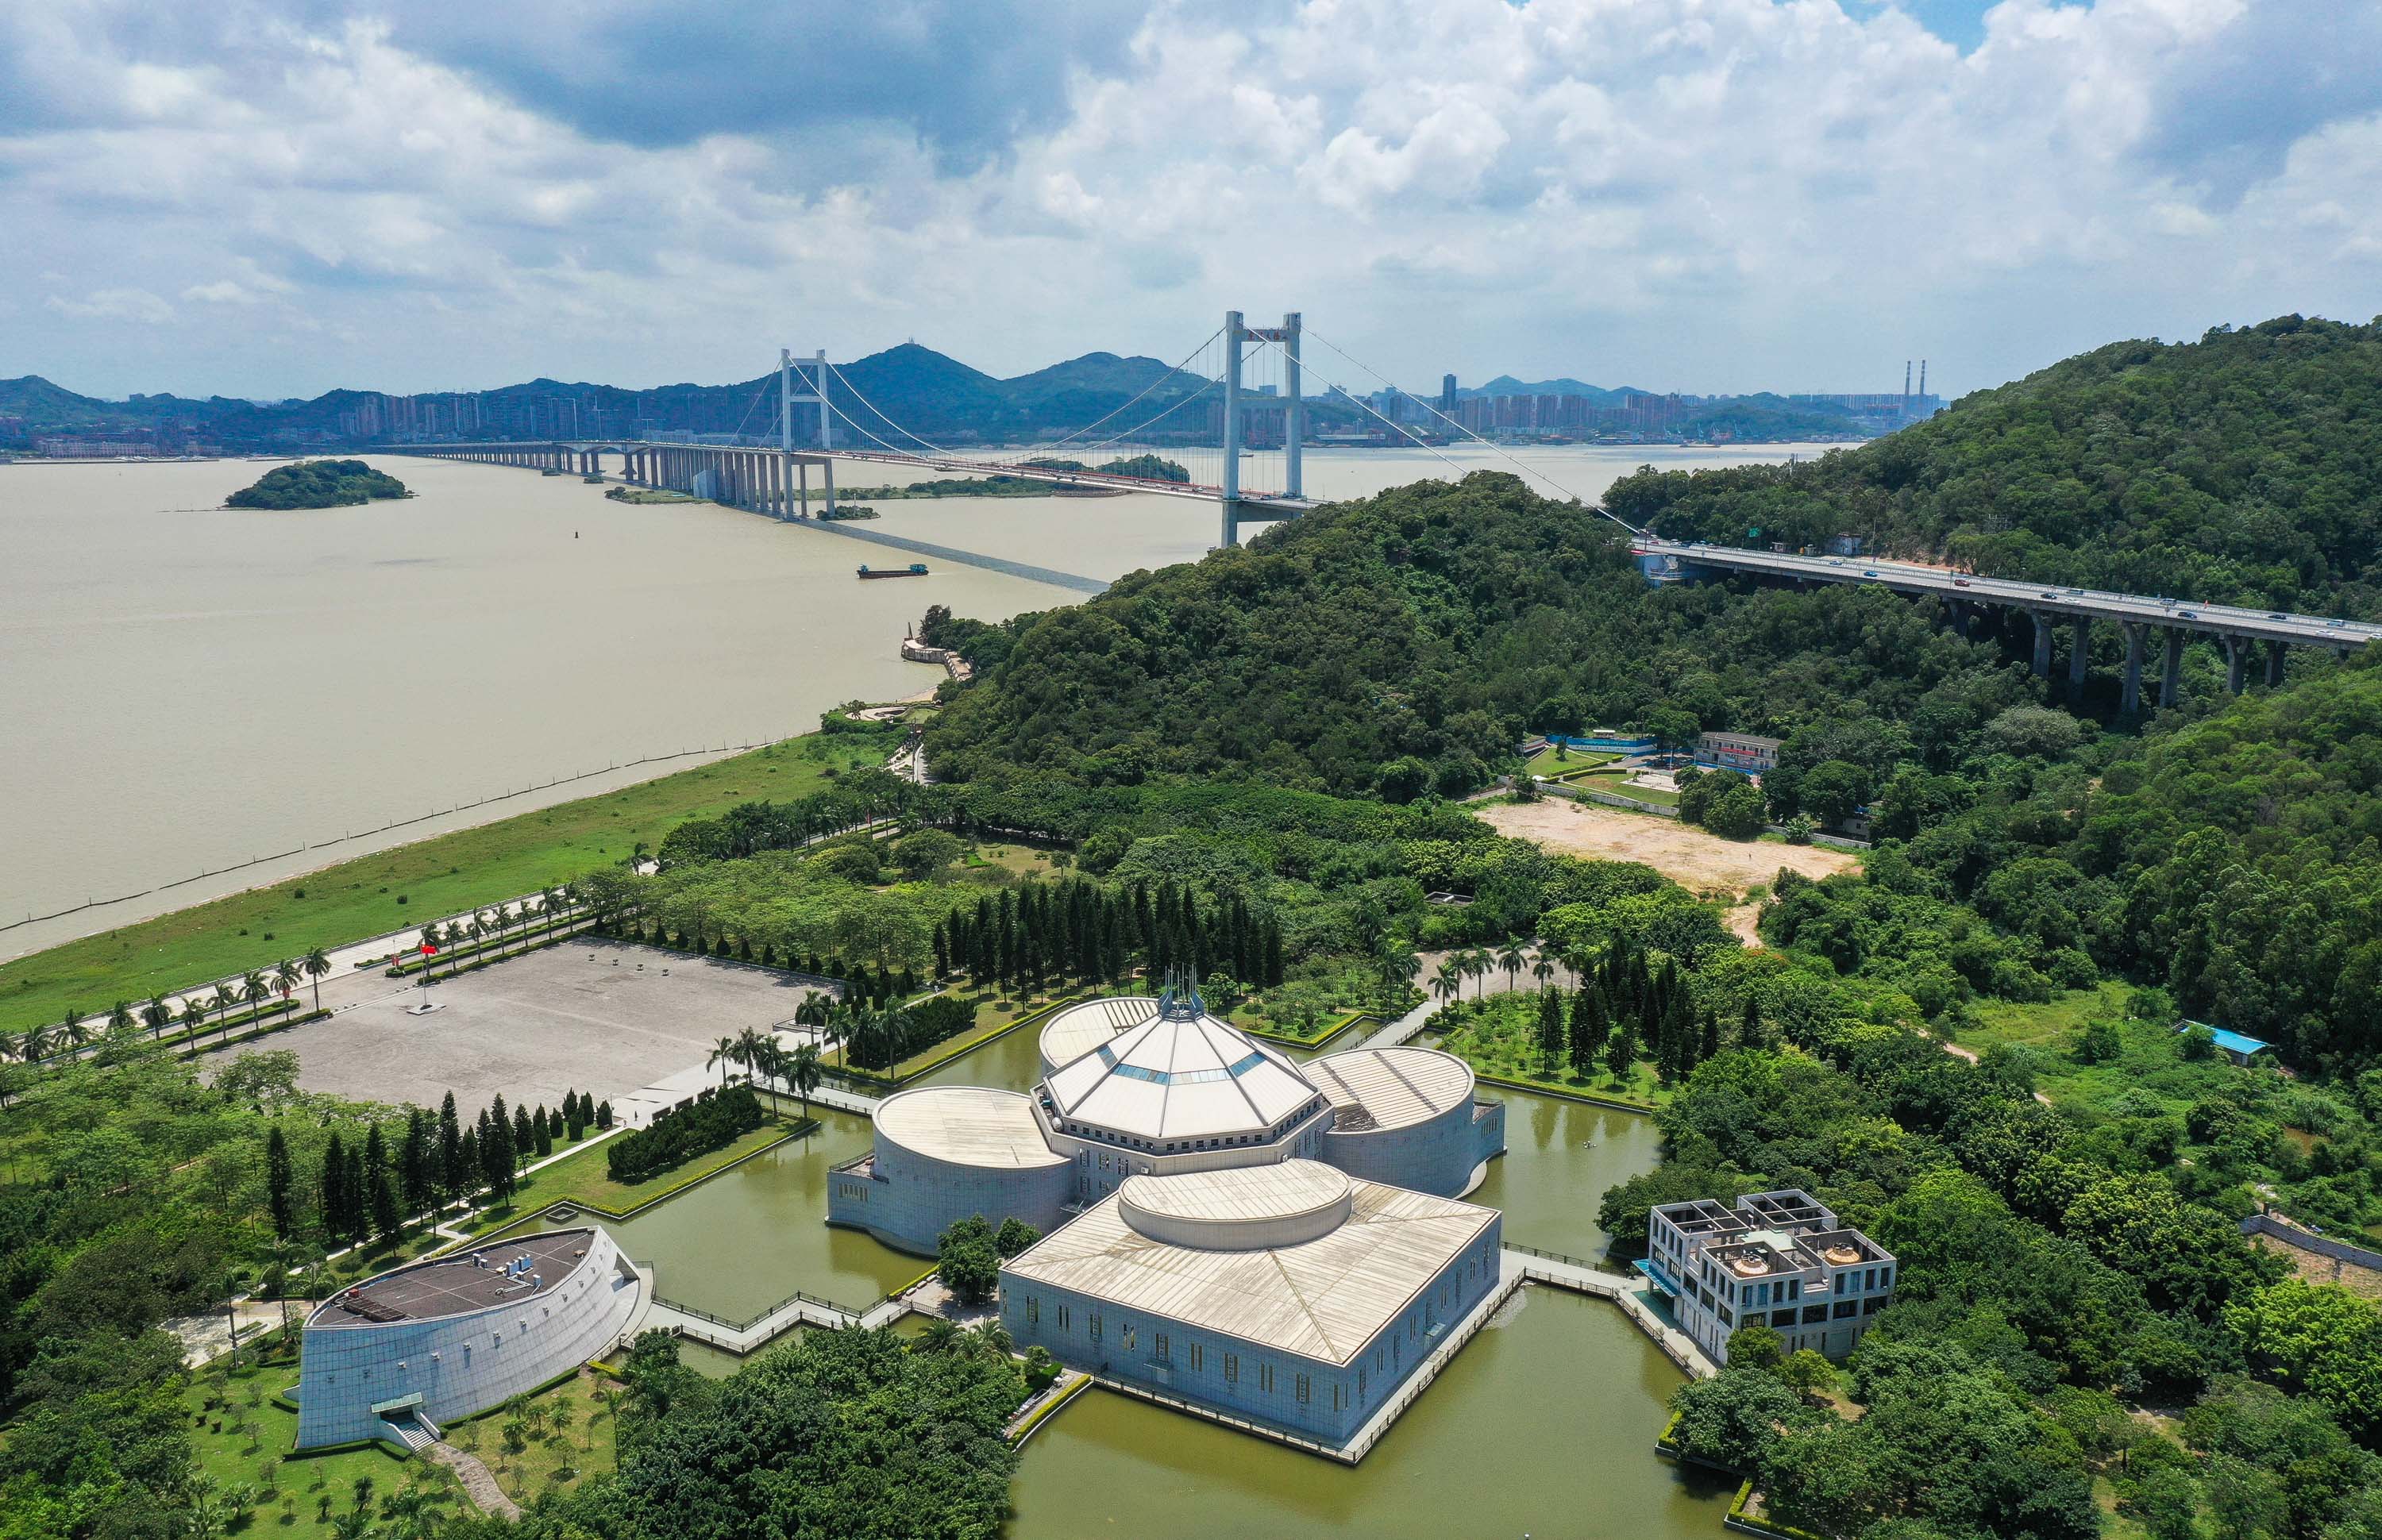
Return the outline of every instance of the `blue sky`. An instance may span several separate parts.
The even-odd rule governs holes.
[[[1688,390],[1895,389],[1907,357],[1955,391],[1992,384],[2119,336],[2182,336],[2290,310],[2366,320],[2382,302],[2382,6],[2326,0],[1222,0],[1196,4],[588,0],[370,5],[268,0],[169,8],[118,0],[35,0],[0,14],[0,375],[36,372],[91,393],[310,394],[335,385],[458,390],[543,374],[637,385],[750,377],[784,344],[849,357],[913,337],[1002,374],[1094,348],[1179,355],[1231,309],[1304,312],[1313,329],[1406,383],[1509,373]]]

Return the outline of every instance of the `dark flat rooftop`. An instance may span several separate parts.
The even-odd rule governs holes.
[[[393,1271],[340,1292],[321,1305],[309,1324],[326,1326],[374,1325],[401,1320],[443,1317],[534,1299],[558,1287],[582,1262],[593,1232],[582,1228],[523,1236]],[[507,1270],[524,1256],[529,1264],[516,1276]]]

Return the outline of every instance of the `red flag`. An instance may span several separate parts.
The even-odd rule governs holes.
[[[421,954],[426,957],[436,955],[437,948],[433,945],[424,942],[420,947]]]

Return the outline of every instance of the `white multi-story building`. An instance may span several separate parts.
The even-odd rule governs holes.
[[[1780,1333],[1789,1352],[1811,1348],[1835,1360],[1849,1354],[1877,1313],[1892,1301],[1897,1259],[1860,1231],[1841,1225],[1834,1213],[1800,1189],[1747,1194],[1732,1208],[1708,1199],[1653,1206],[1649,1218],[1650,1255],[1638,1265],[1660,1290],[1671,1296],[1680,1326],[1718,1363],[1726,1363],[1726,1339],[1740,1326],[1764,1325]]]

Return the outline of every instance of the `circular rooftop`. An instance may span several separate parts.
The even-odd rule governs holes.
[[[1331,1233],[1350,1217],[1354,1188],[1346,1173],[1316,1161],[1292,1160],[1274,1164],[1163,1176],[1138,1175],[1128,1178],[1119,1189],[1119,1213],[1133,1229],[1150,1240],[1185,1248],[1214,1251],[1241,1251],[1295,1245]]]
[[[967,1167],[1023,1168],[1063,1165],[1069,1158],[1048,1146],[1026,1095],[1003,1090],[967,1086],[933,1086],[897,1093],[879,1102],[874,1116],[877,1134],[921,1155]]]
[[[1411,1046],[1349,1049],[1320,1057],[1304,1066],[1307,1076],[1339,1109],[1337,1131],[1358,1132],[1404,1128],[1471,1102],[1476,1085],[1473,1069],[1460,1058],[1438,1049]]]
[[[1134,1023],[1103,1038],[1090,1038],[1090,1027],[1070,1028],[1071,1034],[1082,1032],[1092,1045],[1050,1070],[1043,1083],[1056,1118],[1165,1151],[1269,1141],[1283,1126],[1320,1107],[1316,1088],[1288,1058],[1200,1008],[1194,996],[1102,1002],[1127,1008]]]

